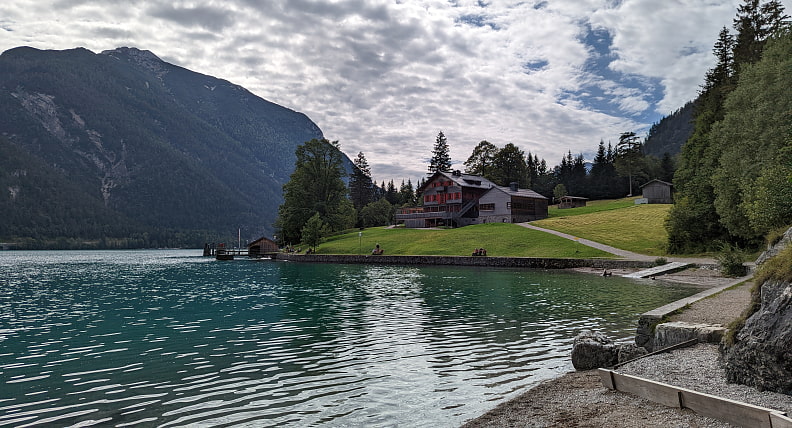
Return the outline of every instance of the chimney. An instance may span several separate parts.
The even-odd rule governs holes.
[[[511,182],[509,185],[511,191],[512,191],[516,192],[518,189],[518,183],[516,182]]]

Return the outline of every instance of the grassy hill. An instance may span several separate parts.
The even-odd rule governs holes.
[[[320,254],[368,254],[379,243],[387,255],[469,255],[478,247],[486,248],[489,256],[581,258],[614,257],[607,253],[584,246],[573,241],[508,223],[490,223],[454,229],[433,230],[396,228],[392,229],[380,228],[365,229],[360,237],[357,230],[331,237],[317,248]],[[551,206],[548,219],[532,222],[537,226],[560,231],[627,250],[649,255],[662,256],[667,236],[663,223],[671,205],[634,205],[634,197],[615,200],[592,201],[585,207],[560,210]]]
[[[667,233],[663,224],[672,205],[661,204],[645,205],[635,205],[632,198],[610,201],[595,201],[586,207],[562,210],[552,209],[548,219],[533,222],[536,226],[559,231],[626,250],[648,255],[660,256],[665,254],[665,245],[667,241]]]

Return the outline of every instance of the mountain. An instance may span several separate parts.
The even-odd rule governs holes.
[[[282,187],[293,170],[296,146],[311,139],[323,137],[321,130],[305,115],[264,100],[240,86],[164,62],[151,52],[126,47],[97,54],[82,48],[60,51],[46,51],[22,47],[3,52],[0,59],[0,211],[4,220],[0,226],[0,240],[79,240],[103,239],[101,246],[148,246],[193,245],[218,236],[234,236],[240,227],[247,239],[270,233],[282,198]]]
[[[661,158],[667,153],[673,156],[681,152],[681,148],[693,132],[693,115],[695,102],[691,101],[670,115],[665,117],[651,127],[649,131],[648,136],[643,146],[643,150],[645,154]]]

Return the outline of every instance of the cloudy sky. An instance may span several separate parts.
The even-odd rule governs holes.
[[[16,0],[0,4],[0,51],[19,46],[47,49],[87,48],[95,52],[126,45],[148,50],[169,62],[242,85],[259,96],[308,115],[330,140],[338,140],[351,159],[362,150],[371,164],[375,180],[418,178],[424,173],[438,131],[446,133],[453,160],[460,168],[478,142],[485,139],[499,146],[511,143],[556,165],[566,151],[591,155],[600,140],[616,142],[620,133],[633,130],[643,135],[651,124],[694,98],[706,70],[713,65],[712,46],[721,27],[730,26],[740,0],[235,0],[220,1],[116,0]],[[792,0],[784,0],[788,13]]]

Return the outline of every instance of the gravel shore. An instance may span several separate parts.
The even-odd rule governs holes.
[[[561,377],[542,383],[516,398],[465,424],[464,428],[485,427],[698,427],[730,427],[726,423],[698,415],[690,410],[667,407],[629,394],[612,391],[602,385],[596,370],[567,373]],[[792,396],[760,391],[750,387],[727,383],[717,344],[700,344],[695,346],[645,358],[620,367],[619,372],[647,378],[681,387],[773,409],[792,414]],[[749,304],[752,283],[748,282],[692,304],[689,308],[672,318],[677,321],[727,325],[738,316]],[[705,286],[716,286],[729,279],[720,277],[716,272],[703,269],[690,269],[677,274],[668,275],[664,280],[692,283]]]

